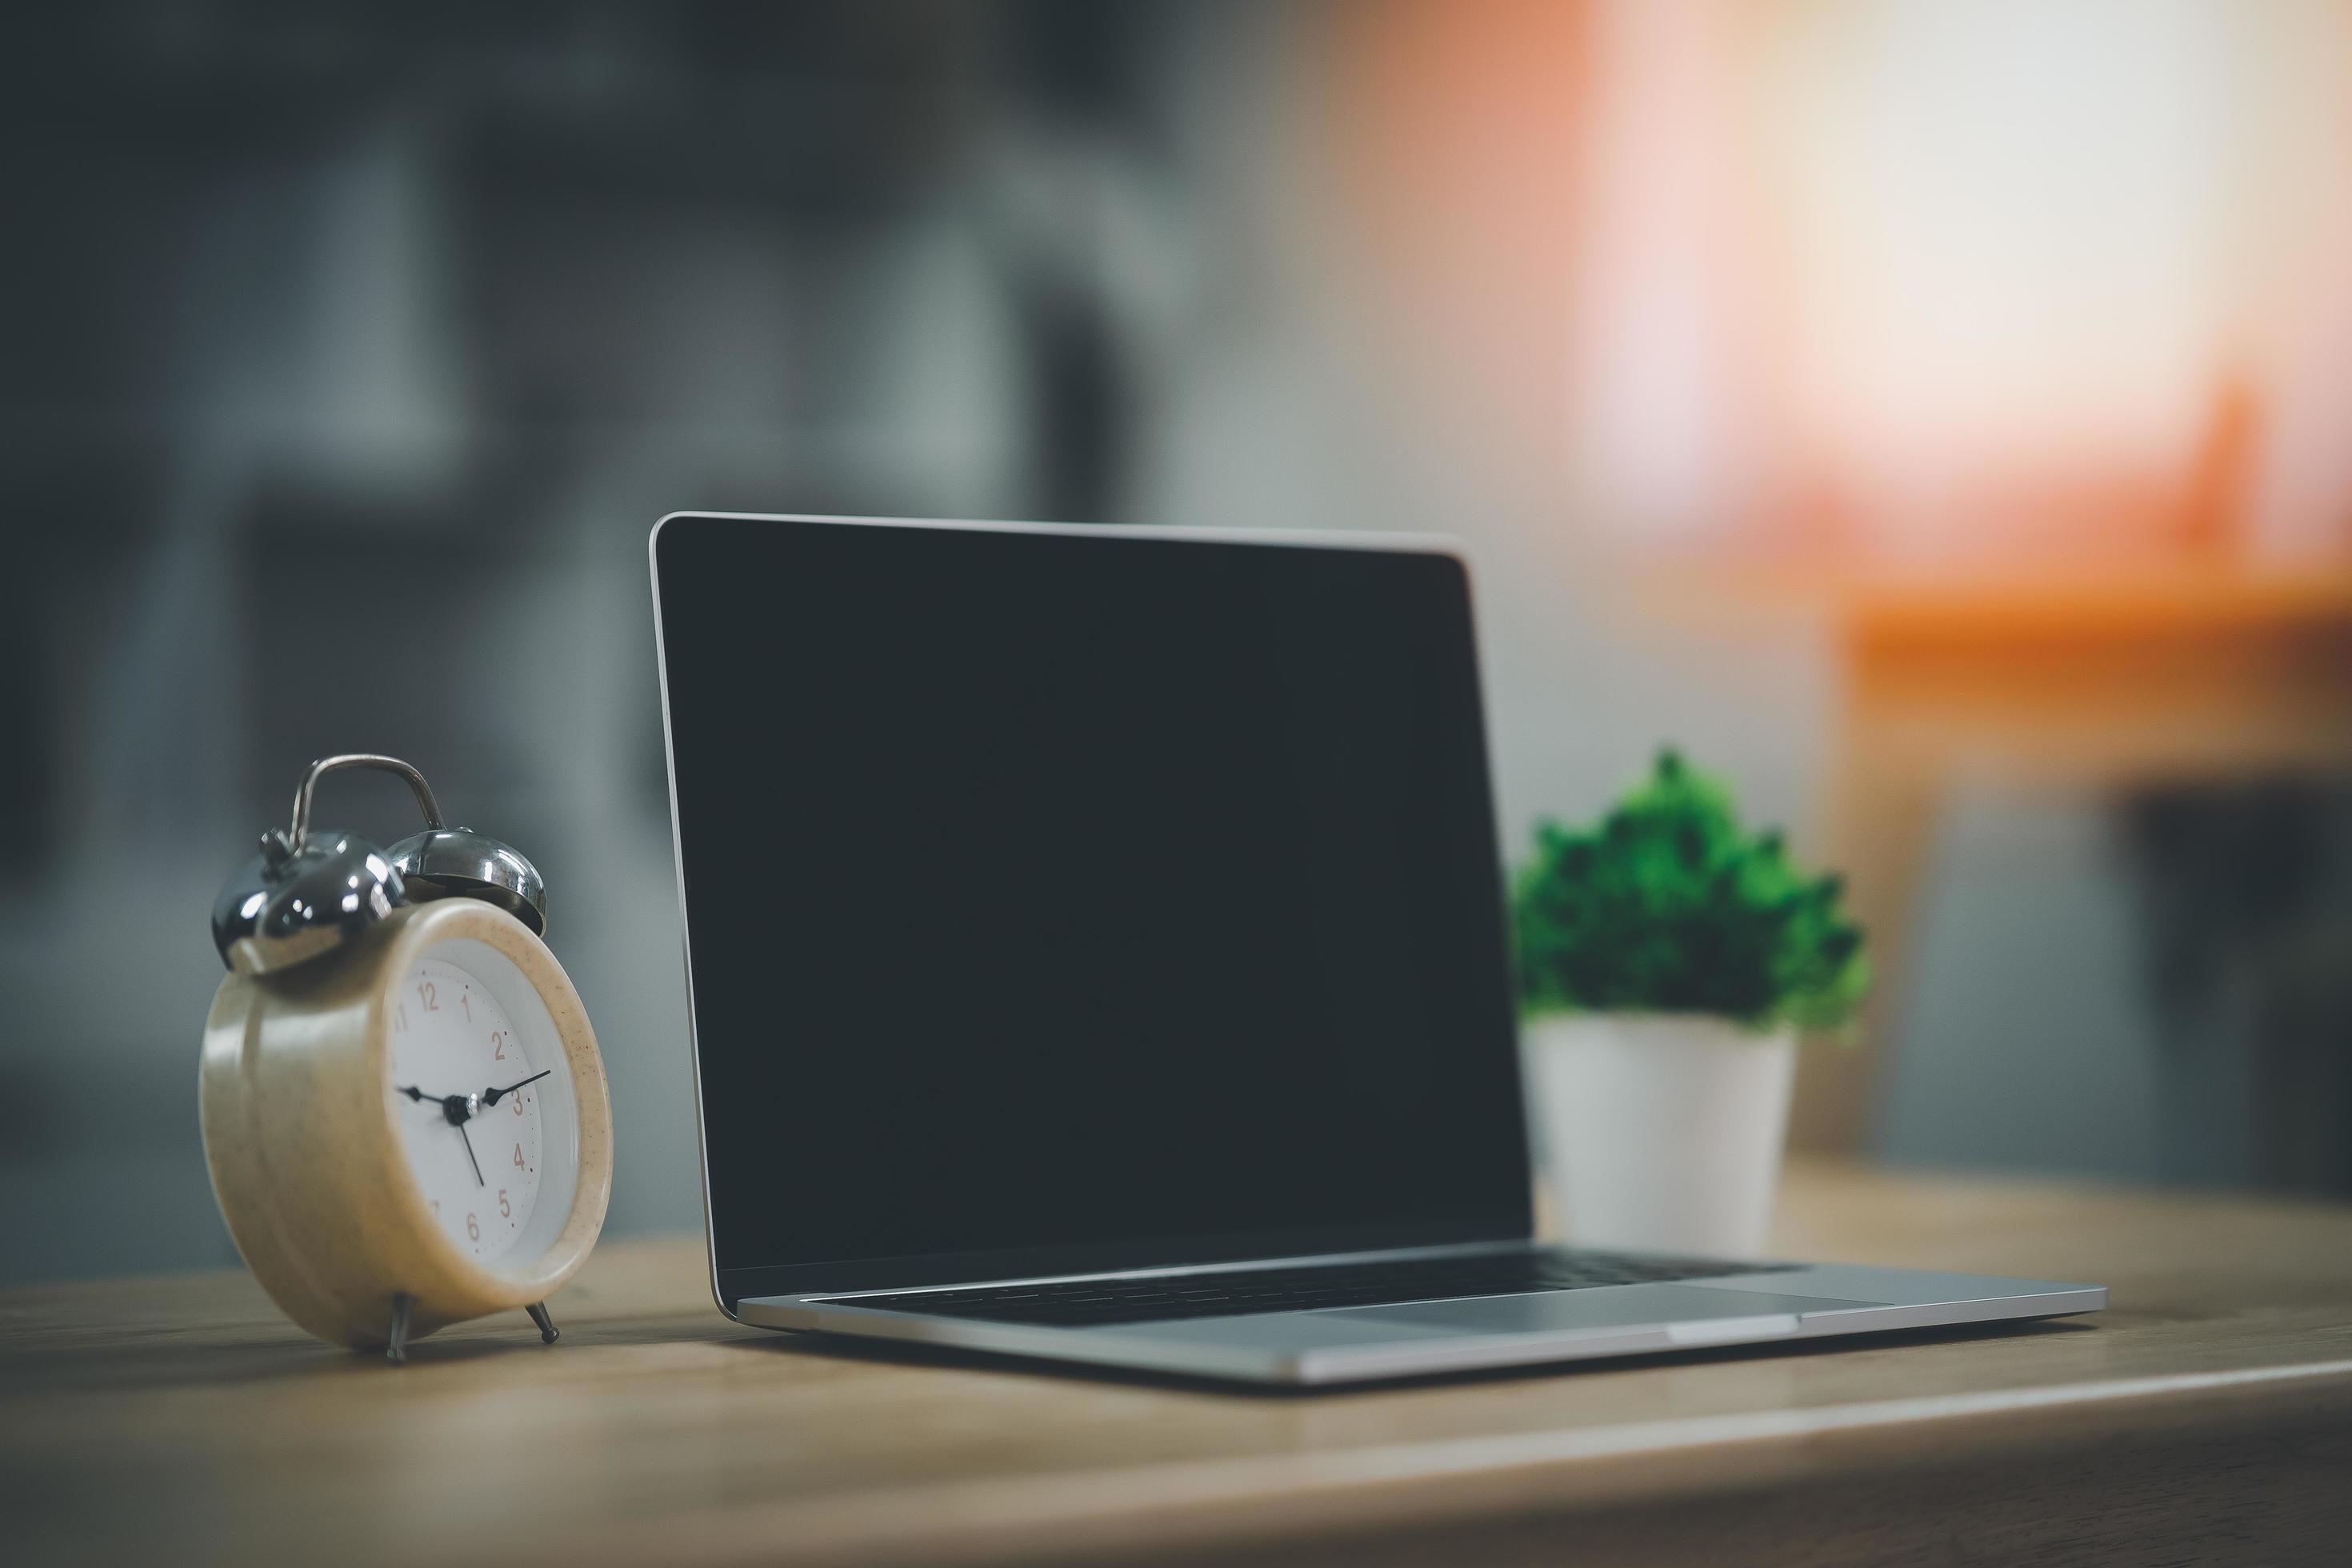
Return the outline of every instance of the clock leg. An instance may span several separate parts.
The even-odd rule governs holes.
[[[406,1342],[409,1334],[415,1298],[405,1292],[394,1295],[392,1316],[385,1355],[388,1362],[395,1364],[404,1363],[406,1358]]]
[[[544,1303],[534,1303],[528,1306],[526,1310],[531,1320],[541,1331],[542,1342],[551,1344],[559,1339],[559,1333]]]

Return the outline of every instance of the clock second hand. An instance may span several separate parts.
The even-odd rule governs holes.
[[[478,1186],[486,1186],[477,1158],[470,1143],[470,1136],[464,1124],[460,1122],[457,1127],[463,1140],[478,1182]]]

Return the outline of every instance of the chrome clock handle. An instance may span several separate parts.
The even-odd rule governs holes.
[[[408,783],[429,830],[440,830],[446,826],[429,784],[418,769],[397,758],[381,754],[353,753],[331,756],[314,762],[306,773],[296,794],[288,847],[297,852],[305,847],[309,834],[313,797],[318,783],[330,773],[355,769],[373,769],[393,773]]]

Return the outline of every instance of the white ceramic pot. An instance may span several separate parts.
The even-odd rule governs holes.
[[[1578,1245],[1736,1258],[1762,1256],[1769,1229],[1787,1119],[1795,1058],[1793,1031],[1762,1033],[1704,1015],[1572,1014],[1540,1016],[1522,1027],[1529,1106],[1564,1239]]]

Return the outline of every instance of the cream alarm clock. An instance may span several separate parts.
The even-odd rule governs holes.
[[[205,1027],[199,1082],[203,1134],[215,1194],[243,1258],[274,1301],[300,1327],[322,1340],[404,1358],[407,1342],[450,1323],[504,1310],[527,1310],[548,1343],[558,1334],[545,1304],[587,1258],[606,1215],[613,1157],[608,1091],[594,1037],[576,991],[544,942],[544,887],[530,861],[497,840],[446,824],[418,770],[392,757],[345,754],[313,763],[296,795],[290,833],[273,829],[214,907],[213,935],[230,973],[216,993]],[[312,795],[323,776],[352,767],[388,770],[405,779],[425,816],[425,831],[382,850],[353,835],[310,826]]]

